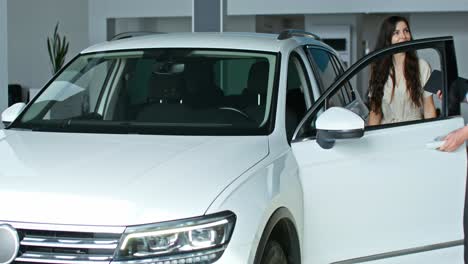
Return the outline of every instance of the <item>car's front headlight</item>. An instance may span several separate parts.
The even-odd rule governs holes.
[[[223,212],[223,213],[188,219],[155,224],[128,227],[125,232],[121,240],[113,262],[122,262],[163,264],[167,263],[174,264],[205,263],[212,263],[221,257],[230,239],[234,228],[236,217],[232,212]]]

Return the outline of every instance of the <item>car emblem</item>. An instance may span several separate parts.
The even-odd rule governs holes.
[[[9,225],[0,225],[0,264],[11,264],[16,257],[18,253],[20,244],[19,241],[19,237],[17,232],[14,228]]]

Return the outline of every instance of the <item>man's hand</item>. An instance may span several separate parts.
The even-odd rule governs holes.
[[[468,138],[468,126],[464,127],[456,130],[450,133],[443,139],[446,142],[438,149],[441,151],[451,152],[454,151],[460,147]]]

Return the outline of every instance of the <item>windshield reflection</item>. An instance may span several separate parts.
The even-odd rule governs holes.
[[[43,92],[9,128],[24,128],[41,131],[123,133],[173,134],[195,134],[199,135],[224,134],[230,135],[247,134],[266,134],[269,129],[277,54],[239,51],[183,49],[153,49],[141,51],[128,51],[82,55],[76,58]]]

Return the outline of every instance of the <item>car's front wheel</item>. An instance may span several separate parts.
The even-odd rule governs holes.
[[[269,240],[265,248],[263,256],[261,262],[261,264],[288,264],[288,262],[285,253],[283,249],[279,243],[273,240]]]

